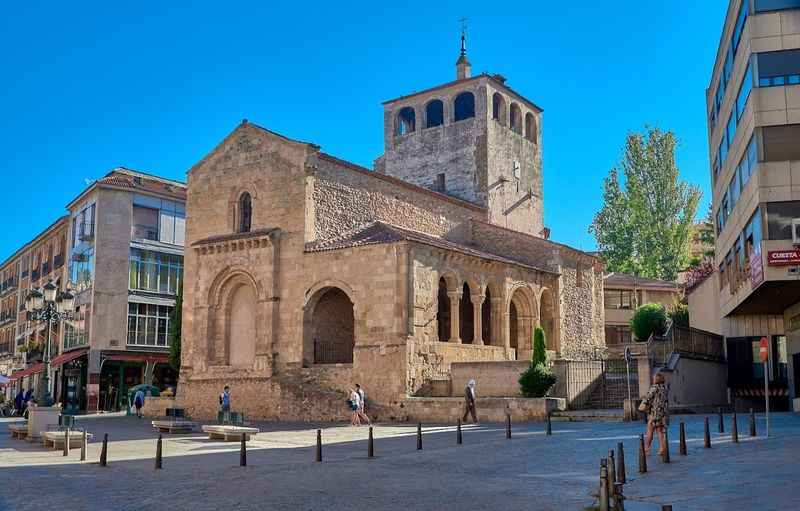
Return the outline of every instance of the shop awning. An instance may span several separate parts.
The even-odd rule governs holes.
[[[138,362],[161,363],[168,363],[168,353],[140,353],[142,352],[122,353],[118,352],[112,353],[105,353],[104,351],[103,357],[105,361],[121,361]]]
[[[21,380],[21,379],[43,371],[44,369],[44,364],[40,362],[23,370],[14,372],[11,376],[11,380]]]
[[[51,367],[55,367],[69,362],[84,355],[88,352],[89,347],[83,347],[85,348],[76,349],[62,354],[52,359],[51,363]]]

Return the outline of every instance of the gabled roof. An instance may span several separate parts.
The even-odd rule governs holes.
[[[682,287],[675,282],[652,279],[616,272],[612,272],[604,276],[604,287],[619,288],[630,288],[635,287],[639,288],[658,289],[672,291],[677,291]]]
[[[187,185],[183,182],[164,178],[147,173],[122,167],[117,167],[108,172],[104,177],[96,180],[65,206],[69,209],[90,191],[99,186],[128,189],[144,193],[152,193],[172,198],[181,201],[185,201]]]
[[[554,274],[555,272],[491,253],[462,244],[420,232],[407,229],[380,221],[375,221],[357,230],[334,239],[306,244],[305,251],[310,253],[321,252],[374,245],[402,242],[411,242],[451,251],[474,257],[523,267],[527,269]]]

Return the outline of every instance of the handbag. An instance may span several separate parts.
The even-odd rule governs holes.
[[[648,401],[643,400],[638,407],[638,411],[642,412],[647,413],[650,411],[650,405],[646,402]]]

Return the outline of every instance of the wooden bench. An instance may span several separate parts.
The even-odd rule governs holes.
[[[198,425],[198,423],[192,421],[177,419],[168,419],[166,420],[152,420],[152,426],[159,432],[172,434],[175,433],[191,433]]]
[[[63,449],[66,435],[64,431],[56,431],[46,431],[42,432],[42,441],[45,448],[52,446],[53,449]],[[83,432],[78,430],[70,430],[69,435],[70,448],[80,448],[83,441]],[[94,435],[87,433],[87,441],[91,439]]]
[[[9,430],[12,438],[23,439],[27,437],[28,431],[28,427],[27,423],[13,423],[8,425]]]
[[[202,427],[202,431],[208,434],[210,439],[214,440],[235,441],[240,441],[243,435],[246,441],[260,432],[257,428],[225,425],[207,425]]]

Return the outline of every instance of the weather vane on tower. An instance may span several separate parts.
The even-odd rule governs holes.
[[[461,26],[461,54],[463,57],[466,53],[466,38],[467,22],[467,18],[463,17],[459,19]]]

